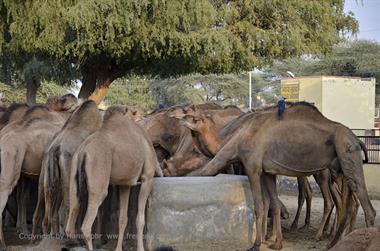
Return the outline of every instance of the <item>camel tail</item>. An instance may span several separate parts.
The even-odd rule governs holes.
[[[364,158],[363,163],[368,163],[368,150],[365,144],[365,143],[360,140],[359,139],[359,143],[362,150],[364,154]]]
[[[51,202],[52,201],[53,201],[59,187],[60,182],[60,170],[58,165],[59,159],[58,161],[59,155],[59,146],[54,146],[47,152],[42,163],[42,170],[46,170],[47,177],[46,182],[47,180],[47,196],[49,196]]]
[[[87,189],[87,177],[85,169],[86,157],[85,153],[83,152],[82,152],[78,154],[76,165],[76,174],[77,196],[79,200],[80,202],[81,200],[81,207],[87,205],[88,196]]]

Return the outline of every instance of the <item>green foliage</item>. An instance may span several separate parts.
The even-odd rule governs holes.
[[[219,75],[213,74],[206,75],[195,74],[174,78],[161,79],[157,78],[151,79],[132,76],[116,80],[110,88],[107,96],[104,101],[107,106],[119,104],[142,107],[148,110],[157,108],[160,103],[165,105],[166,107],[180,104],[191,103],[197,104],[207,102],[215,102],[224,106],[233,104],[242,107],[248,107],[248,93],[249,83],[248,74],[242,74],[238,75],[232,74]],[[252,94],[255,105],[270,104],[277,101],[278,90],[273,86],[277,86],[261,74],[252,74]]]
[[[67,89],[57,84],[52,82],[47,82],[45,81],[41,83],[41,86],[37,93],[37,103],[45,103],[48,97],[55,96],[62,96],[68,93]],[[2,96],[2,100],[9,102],[18,102],[22,103],[27,101],[25,99],[26,94],[26,90],[20,86],[13,87],[2,83],[0,83],[0,92]]]
[[[294,58],[286,60],[282,62],[278,62],[269,69],[280,75],[285,75],[286,71],[292,71],[297,76],[320,75],[352,76],[365,77],[375,77],[378,84],[380,80],[380,44],[376,42],[363,40],[358,40],[358,41],[342,43],[335,47],[334,53],[327,57],[319,58]]]
[[[342,35],[357,31],[357,23],[351,13],[347,14],[343,12],[344,0],[299,1],[291,0],[257,0],[235,1],[209,0],[59,0],[52,1],[40,0],[27,0],[21,1],[3,0],[4,6],[0,5],[0,9],[6,9],[7,18],[0,19],[0,30],[9,27],[10,38],[6,47],[16,52],[23,50],[32,54],[40,52],[63,59],[68,59],[80,66],[86,63],[106,63],[116,65],[119,71],[132,71],[136,73],[152,73],[162,75],[168,74],[172,75],[196,72],[203,73],[217,73],[238,72],[262,65],[275,59],[306,54],[324,55],[330,52],[333,45],[341,41]]]
[[[133,76],[128,78],[123,78],[115,80],[111,86],[108,91],[108,95],[105,97],[104,101],[107,106],[118,104],[122,104],[124,105],[141,107],[147,109],[154,109],[155,105],[153,100],[149,92],[149,80]]]

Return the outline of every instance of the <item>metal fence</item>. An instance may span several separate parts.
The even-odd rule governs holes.
[[[371,164],[380,164],[380,136],[358,136],[359,139],[364,142],[368,151],[368,163]]]

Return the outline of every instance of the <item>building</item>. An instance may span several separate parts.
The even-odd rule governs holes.
[[[346,77],[332,76],[312,76],[309,77],[285,78],[281,80],[281,95],[290,102],[305,101],[312,103],[321,111],[323,115],[330,119],[341,123],[354,130],[366,130],[375,129],[375,78]]]

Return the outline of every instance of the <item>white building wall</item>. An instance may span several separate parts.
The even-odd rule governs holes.
[[[341,123],[352,129],[374,129],[375,102],[375,79],[363,80],[359,78],[327,77],[322,77],[322,112],[327,118]]]

